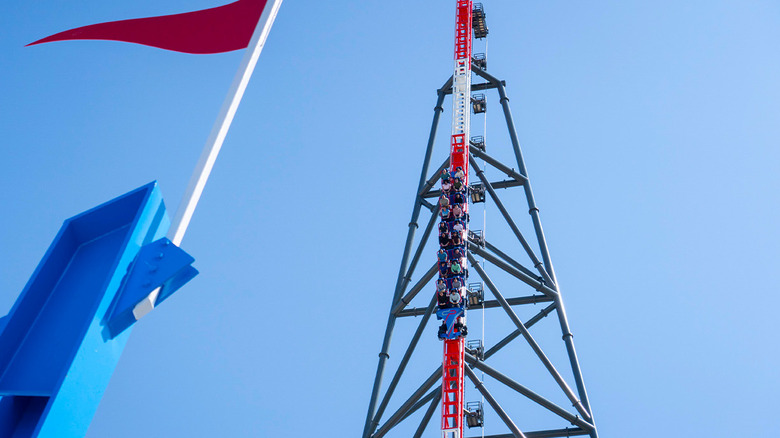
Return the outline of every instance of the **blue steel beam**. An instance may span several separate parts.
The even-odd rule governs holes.
[[[127,311],[144,289],[162,287],[161,299],[167,297],[197,273],[190,265],[192,258],[162,238],[170,225],[159,189],[153,182],[65,221],[61,229],[7,316],[0,337],[0,436],[15,438],[77,438],[85,435],[131,331],[134,320]]]

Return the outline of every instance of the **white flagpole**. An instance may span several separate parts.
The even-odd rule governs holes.
[[[239,68],[194,170],[185,193],[175,215],[167,236],[175,245],[179,246],[185,234],[229,129],[256,65],[280,6],[283,0],[268,0],[260,17]],[[152,310],[161,289],[158,288],[134,307],[133,313],[137,321]]]
[[[271,28],[283,0],[268,0],[254,32],[230,89],[192,175],[186,191],[178,208],[167,236],[176,246],[180,245],[212,169],[242,98]]]

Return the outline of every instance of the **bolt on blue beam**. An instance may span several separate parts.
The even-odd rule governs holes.
[[[59,232],[9,313],[0,322],[0,437],[23,438],[77,438],[85,435],[131,331],[133,321],[122,319],[128,305],[148,287],[163,287],[157,304],[198,273],[190,265],[192,258],[163,237],[170,224],[157,183],[153,182],[65,221]],[[149,266],[149,254],[161,254],[157,264],[145,271],[137,270],[142,266]],[[142,291],[134,286],[140,280]]]

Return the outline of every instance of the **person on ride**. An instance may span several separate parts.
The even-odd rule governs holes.
[[[463,233],[465,229],[464,225],[462,221],[458,220],[459,221],[455,221],[454,225],[452,227],[452,231],[455,233],[461,234],[462,238],[463,237]]]
[[[437,292],[437,303],[440,308],[444,308],[448,306],[449,302],[448,296],[445,288]]]
[[[462,204],[454,204],[452,207],[452,215],[457,219],[461,218],[463,214],[463,211]]]
[[[454,325],[454,331],[459,333],[461,337],[466,337],[467,335],[467,328],[463,317],[458,317]]]
[[[442,248],[446,247],[450,245],[452,240],[452,234],[448,232],[444,232],[439,234],[439,241],[440,245]]]
[[[447,179],[445,182],[443,179],[441,186],[443,192],[448,194],[452,187],[452,183],[450,179]]]
[[[463,262],[462,257],[463,259],[463,255],[459,247],[453,250],[453,260],[459,261],[462,265]]]
[[[449,234],[450,240],[450,244],[454,246],[458,246],[462,245],[463,242],[462,237],[460,233]]]
[[[450,303],[454,305],[458,305],[461,302],[462,298],[461,294],[459,289],[451,289],[449,295],[449,299]]]
[[[461,192],[459,191],[463,190],[464,186],[463,182],[461,178],[454,178],[454,180],[452,184],[452,188],[456,191]]]

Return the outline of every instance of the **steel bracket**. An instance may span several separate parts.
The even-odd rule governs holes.
[[[110,308],[108,315],[108,328],[113,338],[137,321],[133,313],[134,307],[159,287],[160,291],[154,303],[156,307],[199,273],[192,265],[194,258],[166,238],[162,238],[158,240],[143,246],[130,266],[121,286],[114,304]]]

